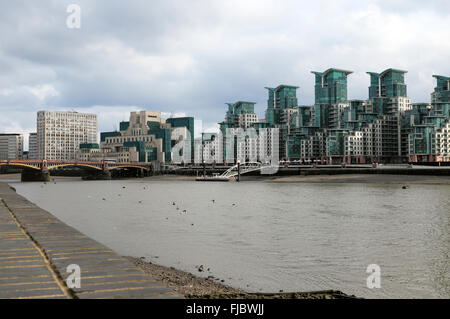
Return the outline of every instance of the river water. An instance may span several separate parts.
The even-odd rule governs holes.
[[[18,192],[65,222],[123,255],[142,257],[159,264],[174,267],[200,275],[212,275],[225,280],[225,284],[256,292],[305,291],[337,289],[349,294],[370,298],[450,298],[450,185],[412,185],[405,191],[399,184],[278,183],[251,181],[236,183],[208,183],[143,179],[88,182],[68,179],[50,183],[11,183]],[[381,270],[381,288],[369,289],[366,283],[367,275],[366,270],[369,264],[378,264]],[[195,270],[201,264],[210,272],[199,273]]]

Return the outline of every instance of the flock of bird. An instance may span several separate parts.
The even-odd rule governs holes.
[[[175,201],[173,201],[172,204],[172,206],[176,206],[176,210],[179,211],[180,209],[178,205],[177,205]],[[187,214],[187,210],[185,209],[179,214]],[[215,199],[213,199],[210,201],[214,204],[216,203]],[[143,189],[146,190],[149,188],[146,186],[144,186]],[[141,204],[144,202],[141,200],[137,203]],[[126,186],[122,186],[122,189],[126,189]],[[232,203],[232,206],[236,206],[236,204],[234,203]],[[103,201],[106,201],[106,198],[102,198]],[[191,223],[191,226],[194,226],[194,223]],[[119,198],[121,195],[122,194],[118,194]],[[170,218],[166,217],[166,221],[167,220]]]

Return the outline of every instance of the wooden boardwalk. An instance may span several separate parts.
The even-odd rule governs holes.
[[[71,299],[100,298],[182,298],[164,284],[146,275],[131,263],[110,249],[72,228],[18,194],[5,183],[0,183],[0,299],[9,298],[28,299],[67,298]],[[80,288],[69,288],[65,280],[73,273],[68,273],[66,268],[70,265],[78,265],[81,271],[80,282]]]

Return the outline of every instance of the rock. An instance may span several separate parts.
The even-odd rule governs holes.
[[[203,272],[204,270],[204,266],[202,265],[200,266],[199,266],[198,270],[199,272]]]

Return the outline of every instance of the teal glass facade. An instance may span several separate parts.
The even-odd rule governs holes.
[[[347,103],[347,76],[354,72],[345,70],[331,68],[324,72],[320,72],[312,71],[313,74],[315,74],[315,104],[326,104]]]
[[[379,74],[372,72],[367,72],[370,76],[369,99],[380,97],[385,97],[389,98],[398,97],[407,97],[407,87],[405,83],[405,74],[407,71],[395,69],[388,69]]]
[[[100,134],[100,138],[101,142],[105,142],[106,138],[110,137],[114,137],[121,136],[121,133],[116,131],[112,132],[101,132]]]
[[[186,127],[189,132],[190,136],[190,143],[191,163],[195,162],[194,161],[194,118],[192,117],[181,117],[179,118],[170,118],[166,120],[166,123],[170,124],[171,128]]]

